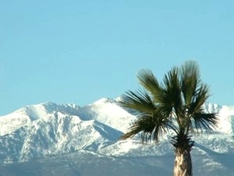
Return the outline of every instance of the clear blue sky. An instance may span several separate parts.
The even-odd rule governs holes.
[[[163,75],[174,66],[179,65],[189,59],[197,60],[200,66],[202,80],[209,85],[212,95],[208,101],[212,103],[234,105],[234,10],[234,1],[230,0],[222,1],[211,0],[185,1],[125,0],[69,0],[65,1],[59,0],[54,1],[10,0],[0,0],[0,115],[4,115],[26,105],[50,101],[57,103],[74,103],[81,106],[91,103],[103,97],[116,98],[128,90],[137,90],[139,86],[135,77],[140,69],[151,69],[160,81]]]

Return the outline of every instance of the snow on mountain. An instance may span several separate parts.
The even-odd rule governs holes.
[[[79,107],[75,105],[71,104],[63,105],[58,105],[54,103],[50,102],[47,103],[43,103],[36,105],[27,106],[20,109],[8,115],[2,116],[0,118],[0,127],[1,125],[0,132],[0,136],[7,134],[9,134],[22,127],[26,125],[31,123],[32,121],[37,120],[41,118],[48,118],[52,112],[65,112],[70,114],[68,115],[71,115],[75,113]]]
[[[132,123],[136,118],[136,117],[129,113],[121,107],[119,106],[118,101],[108,98],[103,98],[91,104],[80,109],[79,114],[79,116],[87,118],[87,119],[90,118],[106,124],[110,126],[123,132],[127,132],[126,131],[128,128],[130,123]]]
[[[78,153],[82,151],[91,152],[98,157],[100,156],[110,158],[122,157],[126,158],[143,157],[152,157],[157,156],[167,163],[169,158],[173,164],[173,148],[170,142],[171,136],[167,135],[163,136],[160,144],[150,143],[146,145],[142,145],[139,137],[123,141],[118,140],[121,135],[126,132],[130,125],[135,121],[137,117],[121,107],[118,102],[118,99],[115,100],[106,98],[103,98],[95,102],[86,106],[82,107],[72,104],[56,104],[51,102],[28,106],[20,109],[8,115],[0,117],[0,163],[10,163],[31,161],[35,159],[51,156],[55,156],[68,153]],[[208,135],[194,136],[195,145],[192,151],[192,156],[194,161],[194,166],[202,169],[198,172],[210,171],[208,175],[215,172],[219,167],[219,173],[229,173],[233,171],[229,165],[227,165],[229,157],[223,158],[225,156],[234,156],[234,106],[220,106],[216,104],[205,104],[204,109],[208,112],[214,112],[218,113],[219,121],[218,125],[215,131]],[[162,169],[166,172],[163,164],[154,160],[158,165]],[[151,159],[148,162],[150,168],[152,164]]]
[[[221,131],[227,134],[232,135],[234,134],[234,106],[223,106],[221,110],[219,112],[219,120],[218,131]]]
[[[95,151],[99,148],[106,145],[117,141],[121,135],[123,130],[125,130],[131,121],[133,121],[136,117],[130,114],[119,106],[116,101],[108,99],[103,99],[82,108],[72,104],[62,105],[58,105],[54,103],[44,103],[25,107],[14,112],[6,116],[0,117],[1,132],[0,143],[2,144],[0,147],[0,157],[2,162],[6,162],[27,161],[31,159],[53,154],[70,152],[82,149],[91,150]]]

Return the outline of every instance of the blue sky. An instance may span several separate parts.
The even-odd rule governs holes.
[[[10,0],[6,1],[0,0],[0,115],[4,115],[26,105],[50,101],[57,103],[74,103],[81,106],[91,103],[103,97],[116,98],[128,90],[137,90],[139,86],[135,77],[140,69],[151,69],[158,79],[162,81],[162,76],[174,66],[180,65],[185,61],[191,59],[195,60],[199,63],[202,80],[209,85],[212,95],[208,101],[212,103],[234,105],[234,83],[233,79],[234,71],[234,10],[233,12],[234,2],[230,0],[222,1],[201,1],[160,1],[150,0],[146,1],[132,0],[120,0],[116,1],[104,0],[73,0],[63,1],[59,0],[53,1]]]

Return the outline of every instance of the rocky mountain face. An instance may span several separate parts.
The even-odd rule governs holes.
[[[137,117],[121,107],[117,100],[103,98],[89,105],[82,107],[72,104],[57,104],[49,102],[36,105],[27,106],[16,111],[8,115],[0,117],[0,175],[15,175],[19,176],[24,175],[76,175],[85,176],[98,175],[102,176],[109,175],[136,175],[152,176],[156,174],[161,175],[172,175],[172,171],[174,158],[173,148],[170,143],[170,135],[164,135],[159,144],[151,143],[142,146],[139,136],[125,141],[118,140],[121,135],[126,132],[129,126],[135,121]],[[210,134],[199,135],[194,137],[195,145],[191,153],[193,161],[194,175],[234,175],[234,168],[231,164],[234,158],[234,107],[230,106],[221,106],[214,104],[205,104],[204,107],[207,112],[215,112],[219,114],[219,122],[216,130]]]

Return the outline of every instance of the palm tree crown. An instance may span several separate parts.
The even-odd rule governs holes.
[[[157,142],[161,134],[165,133],[168,129],[172,129],[175,134],[172,138],[172,143],[176,148],[180,148],[183,150],[190,150],[193,145],[193,142],[190,138],[190,134],[197,132],[201,132],[205,130],[212,130],[216,124],[216,114],[212,113],[205,113],[202,105],[203,105],[210,95],[208,86],[201,82],[198,66],[195,61],[187,61],[180,67],[174,67],[165,75],[162,83],[159,82],[150,70],[141,70],[137,77],[140,83],[144,88],[135,92],[129,91],[125,94],[121,103],[124,107],[132,109],[138,112],[139,117],[137,121],[130,127],[128,132],[122,135],[121,139],[130,138],[141,132],[142,136],[142,143],[152,139]]]

